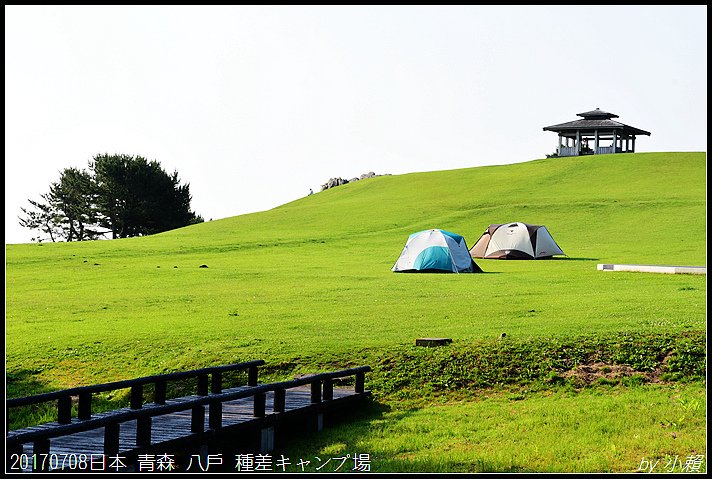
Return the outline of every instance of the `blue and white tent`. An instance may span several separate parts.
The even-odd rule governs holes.
[[[458,273],[469,272],[483,272],[472,259],[463,237],[457,234],[448,231],[437,229],[430,229],[411,234],[408,239],[404,248],[392,269],[395,272],[454,272]]]

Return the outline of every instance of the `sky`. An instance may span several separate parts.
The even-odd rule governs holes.
[[[707,6],[54,6],[5,6],[5,244],[30,242],[37,232],[19,226],[18,219],[29,199],[38,200],[66,167],[85,169],[97,154],[128,154],[158,161],[167,173],[177,171],[182,182],[190,184],[193,210],[207,221],[270,209],[320,190],[331,177],[353,178],[368,172],[396,174],[518,163],[546,157],[558,147],[558,136],[542,127],[579,119],[576,114],[598,108],[619,115],[618,121],[652,133],[636,140],[636,152],[707,151]]]

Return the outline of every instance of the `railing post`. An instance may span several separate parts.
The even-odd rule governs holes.
[[[209,383],[207,374],[203,374],[198,376],[198,378],[197,395],[202,396],[207,396],[208,394],[208,385]]]
[[[321,381],[317,379],[311,383],[311,403],[317,403],[321,402]]]
[[[83,420],[86,419],[90,419],[92,414],[92,392],[84,392],[78,394],[78,418]]]
[[[211,382],[211,392],[214,394],[218,394],[222,392],[222,373],[220,372],[214,372],[212,373]]]
[[[145,417],[141,417],[137,419],[136,442],[136,447],[141,447],[150,446],[151,442],[151,427],[152,419],[149,415]]]
[[[248,370],[248,386],[256,386],[258,382],[258,371],[257,366],[250,366]]]
[[[329,378],[325,379],[324,378],[323,387],[323,399],[324,401],[328,401],[333,400],[333,380]]]
[[[275,430],[274,426],[261,429],[260,434],[260,452],[270,452],[274,450],[274,442]]]
[[[363,393],[365,389],[364,387],[365,379],[365,372],[358,372],[356,373],[355,384],[355,393]]]
[[[167,387],[167,382],[164,380],[157,380],[155,384],[154,395],[154,403],[162,405],[166,403]]]
[[[220,429],[222,426],[222,403],[216,400],[209,404],[209,427],[212,429]]]
[[[256,417],[265,417],[266,398],[266,394],[263,392],[259,392],[254,395],[254,400],[253,415]]]
[[[44,454],[48,456],[50,452],[50,439],[39,439],[33,442],[33,455],[35,459],[33,460],[32,471],[35,472],[48,472],[47,470],[43,471],[42,466],[43,463],[42,458]]]
[[[104,454],[106,458],[118,455],[119,451],[120,423],[113,423],[105,426],[104,433]]]
[[[130,400],[130,409],[141,409],[143,404],[143,385],[138,384],[131,387]]]
[[[19,457],[23,457],[23,453],[24,449],[23,444],[13,444],[7,446],[6,455],[7,453],[6,462],[6,473],[12,472],[10,468],[9,460],[11,456],[15,454]]]
[[[274,412],[285,412],[286,396],[286,390],[281,388],[274,391]]]
[[[63,396],[58,399],[58,423],[63,424],[71,424],[71,396]]]
[[[200,433],[204,432],[205,418],[205,407],[201,405],[192,408],[191,419],[191,433]]]

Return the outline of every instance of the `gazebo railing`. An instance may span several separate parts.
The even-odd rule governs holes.
[[[578,156],[578,148],[574,146],[570,147],[562,146],[559,149],[559,156],[563,157],[568,156]]]
[[[612,146],[608,146],[610,147],[598,147],[596,150],[595,154],[607,154],[622,153],[623,151],[621,148]]]

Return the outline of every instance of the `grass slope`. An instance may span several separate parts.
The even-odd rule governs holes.
[[[514,341],[570,340],[574,338],[614,338],[622,334],[704,336],[706,327],[706,276],[599,272],[596,263],[706,265],[706,155],[702,153],[640,153],[538,160],[517,164],[379,177],[324,191],[264,212],[213,221],[149,237],[80,243],[6,245],[6,364],[9,397],[74,386],[263,357],[278,375],[377,363],[375,384],[388,384],[388,365],[420,355],[408,352],[417,336],[452,337],[454,350],[493,342],[504,332]],[[568,257],[543,261],[477,260],[485,274],[435,275],[394,274],[390,271],[410,232],[440,227],[463,235],[471,247],[489,224],[511,221],[545,224]]]
[[[599,272],[597,262],[705,265],[705,155],[700,153],[648,153],[574,158],[546,159],[511,165],[380,177],[331,189],[261,213],[214,221],[144,238],[94,242],[6,246],[6,338],[8,372],[28,372],[38,383],[54,387],[258,357],[273,361],[316,355],[342,356],[363,348],[386,348],[424,336],[445,336],[464,341],[494,337],[504,332],[518,338],[639,330],[679,331],[705,328],[705,277]],[[508,221],[545,224],[569,258],[546,261],[478,260],[484,275],[398,275],[390,271],[411,231],[440,227],[464,235],[470,247],[489,224]]]

